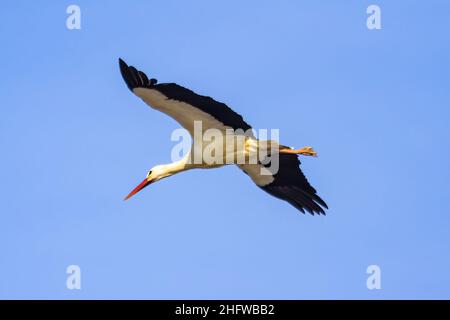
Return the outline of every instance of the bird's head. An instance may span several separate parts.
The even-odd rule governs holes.
[[[158,165],[154,167],[147,173],[147,174],[146,178],[127,195],[124,200],[128,199],[149,185],[153,183],[171,175],[165,168],[166,167],[162,165]]]

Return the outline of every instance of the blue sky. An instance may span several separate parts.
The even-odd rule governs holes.
[[[450,298],[450,191],[449,105],[450,43],[448,39],[450,8],[449,1],[308,1],[189,1],[78,1],[2,2],[0,14],[1,60],[0,175],[0,298],[138,298],[210,298],[339,299]],[[150,108],[129,92],[120,76],[117,63],[119,56],[162,82],[175,82],[222,101],[240,113],[256,128],[279,128],[282,143],[295,146],[312,145],[319,153],[319,158],[303,158],[302,170],[330,207],[327,217],[303,215],[286,203],[266,195],[235,167],[182,173],[153,185],[125,203],[122,198],[141,180],[153,165],[170,162],[171,133],[179,124]],[[366,7],[372,3],[381,6],[382,30],[366,29]],[[82,272],[82,290],[66,289],[67,265],[79,265]],[[81,30],[66,29],[66,7],[74,3],[81,7]],[[381,290],[366,289],[366,268],[373,263],[381,267]]]

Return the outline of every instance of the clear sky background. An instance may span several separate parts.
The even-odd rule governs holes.
[[[450,133],[449,124],[450,110],[450,3],[446,1],[206,1],[2,1],[0,11],[1,67],[0,88],[1,106],[0,129],[0,298],[261,298],[292,299],[315,298],[450,298]],[[311,144],[319,153],[319,158],[303,158],[302,170],[330,207],[326,217],[303,215],[289,205],[264,193],[235,167],[183,173],[150,186],[126,203],[122,198],[142,179],[153,165],[170,162],[171,132],[180,126],[168,117],[153,110],[129,92],[120,75],[117,58],[121,58],[162,82],[175,82],[228,104],[256,128],[279,128],[282,143],[298,147]],[[381,6],[383,30],[368,30],[366,9],[371,3]],[[80,265],[82,273],[82,290],[66,289],[67,265]],[[81,7],[81,30],[66,29],[66,7],[74,3]],[[366,289],[366,268],[373,263],[381,267],[381,290]]]

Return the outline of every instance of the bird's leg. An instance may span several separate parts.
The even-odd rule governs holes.
[[[300,149],[294,150],[296,149],[286,148],[280,149],[279,153],[292,154],[301,154],[301,155],[317,157],[317,153],[312,149],[314,148],[307,146],[309,147],[304,147]]]

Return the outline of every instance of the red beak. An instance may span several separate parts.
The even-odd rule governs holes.
[[[152,182],[145,179],[136,187],[126,196],[124,200],[126,200],[128,199],[147,186]]]

